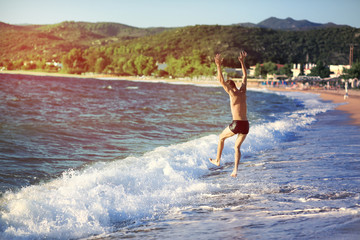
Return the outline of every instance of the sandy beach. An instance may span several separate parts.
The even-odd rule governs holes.
[[[354,90],[349,90],[348,93],[349,98],[345,99],[344,100],[345,90],[335,91],[337,90],[304,90],[280,88],[268,88],[269,90],[278,91],[290,91],[305,92],[319,94],[322,99],[326,101],[331,101],[337,104],[341,104],[335,109],[340,110],[349,113],[352,120],[351,120],[350,124],[356,125],[360,126],[360,91]]]
[[[344,94],[338,93],[326,92],[322,92],[320,93],[320,97],[325,100],[330,100],[334,102],[335,103],[345,103],[337,107],[338,110],[341,110],[349,113],[351,118],[352,118],[352,122],[351,123],[356,125],[360,125],[360,96],[356,95],[352,90],[353,94],[350,93],[348,99],[344,99]]]
[[[360,91],[354,90],[349,90],[349,98],[344,99],[345,90],[308,90],[310,89],[305,90],[297,89],[281,88],[265,87],[268,89],[274,91],[290,91],[305,92],[319,94],[322,99],[326,101],[330,101],[341,104],[336,109],[349,113],[352,120],[350,123],[356,125],[360,126]],[[19,74],[32,75],[43,76],[66,77],[91,78],[114,80],[145,81],[166,82],[179,83],[177,82],[186,83],[208,85],[218,85],[220,84],[212,79],[206,80],[203,79],[196,81],[184,79],[157,78],[149,77],[123,76],[99,75],[80,75],[57,73],[38,72],[26,71],[2,71],[0,73],[9,74]],[[259,87],[257,83],[252,83],[250,78],[248,86],[258,88]]]

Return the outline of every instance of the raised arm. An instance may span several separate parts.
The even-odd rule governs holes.
[[[241,64],[242,68],[243,76],[242,82],[242,86],[241,86],[240,90],[245,90],[246,92],[247,80],[247,72],[245,63],[245,59],[247,55],[247,54],[244,50],[242,51],[241,51],[239,56],[238,59]]]
[[[221,56],[221,54],[216,54],[215,58],[214,58],[216,66],[217,66],[217,77],[220,83],[223,87],[225,91],[229,94],[230,94],[231,90],[231,88],[226,84],[222,73],[221,66],[223,59]]]

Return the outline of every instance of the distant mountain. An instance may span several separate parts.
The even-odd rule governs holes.
[[[64,31],[73,33],[77,31],[86,34],[90,33],[98,38],[106,38],[110,37],[125,38],[133,38],[156,34],[166,30],[166,28],[139,28],[126,25],[118,23],[104,22],[93,23],[85,22],[75,22],[71,21],[69,22],[63,22],[58,24],[50,25],[45,25],[38,28],[38,30],[45,31],[55,35],[59,34],[64,34]]]
[[[335,27],[345,27],[345,25],[337,25],[333,23],[329,23],[323,24],[311,22],[307,20],[295,20],[291,18],[281,19],[275,17],[271,17],[267,19],[262,21],[257,24],[247,23],[241,23],[236,25],[238,25],[246,27],[256,27],[272,29],[277,30],[294,30],[292,31],[308,30],[324,28]]]
[[[302,30],[309,29],[318,28],[323,25],[322,24],[316,23],[311,22],[307,20],[302,20],[298,21],[291,18],[281,19],[279,19],[275,17],[271,17],[257,24],[259,27],[268,28],[279,30]]]
[[[254,27],[258,27],[257,24],[252,23],[248,22],[244,23],[234,24],[235,25],[245,27],[250,27],[248,28]]]

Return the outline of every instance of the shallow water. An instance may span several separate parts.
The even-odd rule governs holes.
[[[2,103],[0,110],[0,158],[2,169],[0,177],[0,237],[7,239],[21,238],[98,239],[128,238],[199,239],[279,239],[340,238],[355,239],[359,234],[359,199],[360,187],[359,127],[347,125],[348,115],[334,111],[335,104],[321,101],[317,95],[297,93],[275,93],[253,90],[248,92],[248,115],[251,127],[250,132],[242,147],[242,157],[237,180],[229,177],[233,167],[234,137],[226,141],[221,167],[212,166],[207,159],[215,154],[218,135],[231,121],[228,97],[222,89],[218,87],[87,79],[39,77],[0,74],[0,99]]]

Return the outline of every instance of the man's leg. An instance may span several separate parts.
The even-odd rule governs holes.
[[[211,163],[212,163],[217,166],[221,165],[220,164],[220,160],[224,146],[225,139],[226,139],[234,135],[236,135],[228,128],[230,127],[226,127],[220,135],[219,137],[219,141],[217,151],[217,155],[216,159],[209,159]]]
[[[241,153],[240,148],[247,135],[245,134],[238,134],[237,141],[236,139],[235,146],[235,158],[234,169],[231,175],[232,177],[236,177],[237,175],[238,165],[241,157]]]

